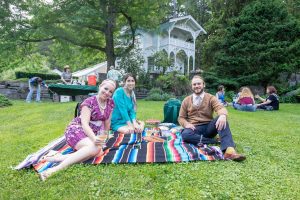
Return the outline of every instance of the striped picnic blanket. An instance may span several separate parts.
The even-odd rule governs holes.
[[[109,139],[102,155],[86,161],[83,163],[92,164],[105,164],[112,163],[116,164],[127,163],[155,163],[178,162],[183,162],[203,160],[208,160],[210,161],[223,159],[223,154],[219,147],[215,146],[209,146],[205,145],[202,147],[197,147],[191,144],[185,143],[182,140],[180,133],[172,134],[168,137],[164,137],[165,141],[163,142],[148,142],[143,140],[143,137],[147,135],[145,131],[141,134],[126,134],[126,135],[114,133],[114,137]],[[62,137],[52,142],[47,146],[36,153],[30,155],[14,169],[20,169],[33,166],[38,173],[56,165],[58,163],[44,162],[39,162],[40,158],[51,150],[55,150],[60,152],[63,154],[68,154],[73,152],[72,148],[66,144],[64,137]]]

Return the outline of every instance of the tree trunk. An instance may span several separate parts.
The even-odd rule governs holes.
[[[107,62],[107,71],[111,69],[110,68],[111,66],[115,66],[115,60],[114,43],[114,31],[116,20],[116,14],[115,12],[113,3],[108,1],[107,4],[107,16],[105,32],[105,37],[106,45],[105,50]]]

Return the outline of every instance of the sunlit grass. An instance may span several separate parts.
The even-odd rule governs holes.
[[[0,109],[0,199],[148,199],[280,199],[300,199],[299,179],[300,165],[299,159],[300,151],[300,104],[283,104],[278,112],[257,112],[253,113],[241,112],[229,108],[229,120],[231,128],[238,150],[247,156],[247,161],[240,163],[219,161],[215,162],[199,162],[171,164],[107,165],[75,165],[64,171],[58,173],[45,182],[41,182],[36,174],[32,169],[28,170],[14,171],[10,167],[16,165],[29,154],[38,150],[52,140],[62,135],[66,126],[73,117],[74,113],[75,103],[33,103],[29,104],[19,101],[14,101],[14,106]],[[163,119],[163,106],[164,102],[138,101],[138,119]]]

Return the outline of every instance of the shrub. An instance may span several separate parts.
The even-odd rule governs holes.
[[[280,103],[297,103],[298,102],[297,97],[298,96],[283,96],[279,98]]]
[[[228,102],[232,102],[233,99],[236,95],[234,91],[227,91],[225,94],[225,101]]]
[[[149,91],[149,95],[156,94],[161,94],[159,95],[163,94],[163,93],[162,89],[158,88],[153,88]]]
[[[57,74],[48,74],[42,73],[26,72],[19,71],[15,72],[15,74],[17,79],[24,78],[40,77],[41,78],[44,80],[55,80],[60,79],[60,76]]]
[[[11,106],[12,104],[12,102],[5,96],[1,94],[0,95],[0,108],[3,107]]]
[[[176,98],[178,99],[182,102],[187,96],[190,96],[188,95],[183,95]]]
[[[190,91],[190,84],[188,79],[189,78],[183,75],[177,73],[179,72],[172,72],[166,75],[160,75],[155,82],[155,85],[165,91],[171,92],[178,96],[184,95],[189,93]]]
[[[165,101],[171,98],[175,98],[175,96],[173,94],[165,93],[161,95],[162,99],[162,101]]]
[[[151,89],[152,85],[152,82],[150,78],[150,74],[149,73],[142,70],[140,73],[138,73],[137,79],[139,80],[137,81],[138,85],[135,86],[139,88]]]
[[[175,96],[174,95],[169,93],[165,93],[159,88],[152,88],[149,93],[149,94],[145,99],[145,100],[150,101],[150,100],[153,101],[165,101],[171,98],[175,98]]]

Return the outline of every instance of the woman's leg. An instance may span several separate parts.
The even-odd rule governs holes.
[[[131,134],[130,131],[130,129],[128,125],[126,125],[119,127],[117,130],[117,132],[124,134]],[[138,121],[138,122],[140,126],[142,131],[144,130],[145,124],[143,121]]]
[[[242,106],[240,104],[236,103],[232,105],[234,106],[233,107],[238,110],[242,110]]]
[[[50,176],[51,174],[66,168],[76,163],[82,162],[96,156],[98,154],[102,151],[101,147],[100,146],[96,146],[89,138],[84,138],[76,144],[75,149],[76,147],[77,151],[68,155],[64,156],[62,162],[58,165],[45,171],[46,172],[42,172],[41,176],[42,176],[45,178],[46,175],[46,178]]]
[[[130,130],[129,132],[130,129],[128,125],[124,125],[126,126],[123,126],[117,129],[117,133],[118,132],[122,134],[130,134]]]

